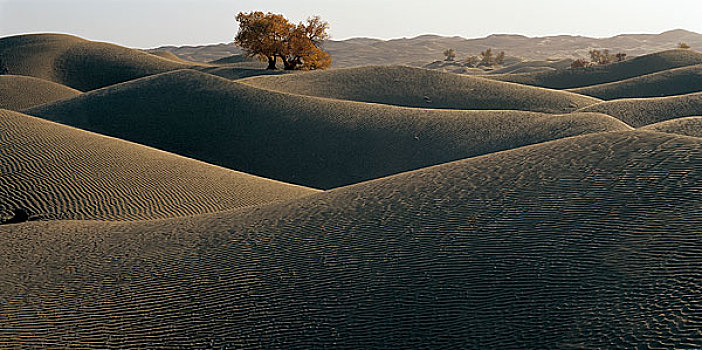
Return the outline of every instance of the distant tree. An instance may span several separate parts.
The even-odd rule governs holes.
[[[599,62],[599,59],[601,55],[601,52],[598,50],[593,49],[589,51],[589,53],[591,62]]]
[[[608,64],[615,60],[619,61],[619,56],[610,54],[608,49],[601,51],[593,49],[593,50],[588,51],[592,62],[596,64]],[[620,57],[623,61],[623,57],[627,55],[623,54],[625,55]]]
[[[496,63],[501,65],[504,64],[505,54],[504,50],[503,52],[502,50],[496,57],[495,61]]]
[[[616,59],[617,62],[621,62],[625,60],[627,55],[628,54],[620,52],[615,55]]]
[[[481,60],[478,56],[468,56],[464,61],[466,66],[471,67],[477,67]]]
[[[577,59],[571,63],[570,67],[574,69],[580,68],[584,68],[592,66],[592,62],[588,61],[584,59]]]
[[[443,54],[446,56],[445,61],[454,61],[456,56],[456,53],[454,49],[448,49],[443,52]]]
[[[331,55],[321,48],[323,43],[328,37],[328,23],[323,21],[318,16],[309,18],[306,23],[302,22],[296,25],[291,23],[282,15],[257,11],[249,13],[240,13],[235,17],[239,24],[239,30],[235,38],[235,43],[244,49],[248,55],[255,56],[268,61],[268,69],[275,69],[278,58],[282,61],[286,70],[303,69],[327,69],[331,64]]]
[[[690,45],[684,42],[680,42],[678,45],[678,48],[683,49],[689,49],[691,48]]]
[[[495,65],[495,60],[491,48],[489,48],[484,51],[481,52],[481,60],[479,64],[479,66],[483,66],[490,67]]]

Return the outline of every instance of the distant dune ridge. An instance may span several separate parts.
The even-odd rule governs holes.
[[[625,123],[634,127],[639,127],[681,117],[694,116],[702,115],[702,93],[694,93],[685,95],[654,98],[637,98],[608,101],[592,105],[579,110],[579,112],[591,112],[608,114],[621,120]]]
[[[694,65],[702,64],[702,52],[686,49],[675,49],[636,57],[625,61],[585,68],[559,70],[520,74],[491,75],[485,76],[493,79],[549,88],[561,89],[576,88],[612,82],[666,70]]]
[[[20,110],[32,107],[62,99],[76,96],[80,94],[80,91],[49,81],[27,76],[11,75],[0,75],[0,109]]]
[[[663,51],[673,48],[680,42],[686,42],[695,50],[702,50],[702,34],[681,30],[672,30],[657,34],[623,34],[608,38],[596,38],[567,35],[560,35],[540,37],[530,37],[512,34],[494,34],[483,38],[469,39],[458,36],[449,37],[434,35],[421,35],[416,37],[385,40],[369,38],[353,38],[339,41],[327,40],[323,47],[333,55],[333,68],[346,68],[373,65],[406,65],[421,67],[429,63],[444,58],[443,51],[449,48],[454,48],[460,61],[469,55],[476,55],[488,48],[505,51],[508,55],[530,60],[587,58],[589,49],[609,49],[614,52],[623,51],[631,57]],[[153,50],[167,50],[190,61],[207,62],[242,53],[241,49],[231,43],[210,45],[174,47],[170,46],[158,48]]]
[[[631,348],[644,344],[675,348],[698,347],[702,243],[698,234],[702,223],[702,144],[699,139],[662,133],[618,132],[574,137],[459,161],[254,209],[183,219],[125,223],[55,222],[0,227],[0,299],[9,315],[1,312],[0,345],[17,347],[216,348],[494,348]]]
[[[629,126],[611,117],[599,114],[576,114],[560,116],[516,111],[458,111],[409,108],[326,99],[288,94],[256,88],[251,85],[234,82],[191,70],[182,70],[141,79],[84,94],[77,98],[30,109],[26,113],[81,128],[125,139],[230,168],[278,180],[324,189],[345,185],[444,162],[559,138],[594,132],[628,130]]]
[[[187,62],[187,61],[180,58],[171,52],[167,51],[163,50],[165,51],[146,51],[149,53],[153,55],[159,56],[159,57],[178,62]]]
[[[292,75],[256,77],[241,81],[247,84],[268,89],[304,95],[423,108],[460,109],[524,110],[551,113],[566,113],[600,101],[596,99],[570,93],[499,82],[472,76],[464,76],[424,69],[400,66],[390,67],[377,66],[312,72]]]
[[[175,69],[187,67],[188,65],[163,58],[134,49],[130,49],[116,45],[85,40],[74,36],[59,34],[29,34],[2,38],[0,42],[0,55],[10,74],[31,76],[59,83],[81,91],[87,91],[140,77]]]
[[[269,180],[229,170],[147,147],[73,128],[7,110],[0,110],[0,193],[0,221],[12,217],[14,209],[23,209],[35,219],[47,220],[66,219],[77,220],[127,220],[160,218],[207,213],[289,199],[315,193],[310,189]]]
[[[644,126],[645,127],[639,128],[642,130],[663,132],[683,135],[702,138],[702,116],[694,116],[692,117],[678,118]]]
[[[608,100],[623,98],[650,97],[670,96],[698,92],[702,91],[702,64],[696,65],[662,71],[614,82],[573,89],[568,91]]]

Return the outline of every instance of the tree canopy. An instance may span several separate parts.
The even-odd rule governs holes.
[[[235,38],[235,43],[244,49],[247,54],[268,60],[268,69],[276,69],[277,58],[281,60],[286,70],[302,69],[307,70],[328,68],[331,64],[331,55],[320,47],[328,37],[327,31],[330,26],[318,16],[310,17],[307,21],[296,24],[291,23],[282,15],[257,11],[249,13],[240,13],[235,17],[239,24],[239,30]]]

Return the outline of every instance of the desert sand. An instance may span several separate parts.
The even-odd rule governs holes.
[[[64,35],[34,34],[0,39],[0,51],[10,75],[0,77],[0,166],[0,349],[236,349],[535,348],[702,348],[702,122],[702,96],[698,82],[702,53],[691,50],[667,50],[592,69],[570,69],[544,61],[531,73],[525,64],[478,77],[403,66],[375,66],[293,73],[261,71],[240,57],[206,63],[189,61],[168,50],[154,53]]]

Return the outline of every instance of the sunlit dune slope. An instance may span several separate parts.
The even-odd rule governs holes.
[[[257,77],[248,79],[243,82],[257,87],[296,94],[365,102],[369,102],[421,108],[498,110],[522,110],[553,113],[565,113],[600,101],[593,98],[561,91],[557,91],[495,81],[478,77],[439,72],[432,70],[399,66],[376,66],[312,72],[303,74]]]
[[[193,63],[186,60],[184,60],[180,58],[176,55],[169,51],[164,50],[160,51],[151,51],[147,52],[147,53],[158,56],[162,58],[177,62],[180,62]]]
[[[141,51],[106,43],[90,41],[73,36],[60,34],[30,34],[0,38],[0,54],[9,74],[32,76],[62,84],[82,91],[86,91],[145,76],[189,66],[187,65]]]
[[[0,345],[5,347],[84,348],[328,348],[345,349],[400,348],[489,348],[514,349],[638,347],[699,348],[702,248],[699,229],[702,225],[702,143],[700,139],[661,133],[619,132],[574,137],[451,163],[254,209],[185,219],[119,224],[61,222],[0,226],[0,322]]]
[[[686,95],[652,98],[640,98],[624,99],[609,101],[589,106],[580,110],[580,112],[594,112],[607,114],[613,116],[634,127],[638,127],[677,118],[691,116],[697,116],[702,115],[702,93],[695,93]]]
[[[251,68],[246,68],[227,66],[211,66],[207,67],[203,66],[196,69],[199,71],[224,78],[234,80],[256,76],[267,75],[276,75],[289,74],[291,71],[277,70],[271,70]]]
[[[525,61],[507,65],[504,67],[485,72],[485,74],[497,74],[518,73],[527,72],[528,70],[532,70],[536,71],[541,69],[545,71],[557,69],[565,69],[570,67],[570,65],[573,61],[573,59],[560,59],[562,60],[552,61],[545,60],[539,61]]]
[[[660,71],[694,65],[702,63],[702,53],[687,49],[675,49],[636,57],[626,61],[586,68],[574,69],[566,69],[553,71],[519,74],[491,75],[486,77],[497,80],[513,82],[537,86],[560,89],[575,88],[612,82],[649,74]]]
[[[641,130],[654,131],[670,133],[702,138],[702,116],[694,116],[692,117],[679,118],[648,125],[641,128]]]
[[[13,75],[0,75],[0,108],[14,110],[19,110],[32,107],[46,103],[79,95],[80,91],[68,87],[60,84],[32,77]]]
[[[445,162],[558,138],[603,131],[628,130],[628,126],[611,117],[598,114],[555,115],[514,111],[463,111],[418,109],[299,96],[265,90],[190,70],[184,70],[154,76],[88,93],[76,98],[28,110],[29,114],[154,147],[252,174],[317,188],[327,189]]]
[[[677,95],[698,92],[702,91],[702,65],[690,66],[663,71],[610,83],[569,90],[577,93],[608,100],[623,98],[650,97],[655,97]]]
[[[0,110],[0,214],[0,221],[11,218],[15,209],[23,209],[35,219],[72,219],[117,220],[148,219],[199,214],[295,198],[316,192],[310,189],[261,178],[211,165],[147,147],[58,124],[7,110]]]

